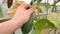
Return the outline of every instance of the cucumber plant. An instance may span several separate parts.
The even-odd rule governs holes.
[[[40,0],[36,0],[38,2],[36,3],[35,4],[35,0],[33,0],[32,1],[32,3],[34,7],[35,7],[37,11],[36,10],[33,14],[34,15],[34,19],[30,19],[33,17],[31,16],[29,20],[26,24],[23,25],[22,30],[23,34],[28,34],[30,31],[33,25],[34,26],[33,30],[34,28],[34,33],[36,34],[40,34],[41,31],[45,29],[51,29],[51,30],[55,28],[55,25],[47,19],[45,18],[41,18],[40,20],[40,6],[46,7],[47,3],[40,3],[41,0],[39,1]],[[50,5],[49,3],[47,8],[51,7],[50,6]],[[36,15],[36,12],[37,12],[38,15]],[[30,21],[31,20],[33,21]],[[36,22],[33,22],[34,21]]]

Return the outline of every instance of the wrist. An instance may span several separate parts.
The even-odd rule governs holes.
[[[13,24],[17,25],[18,28],[22,27],[23,23],[22,25],[22,21],[15,18],[11,18],[13,19],[9,20],[13,22],[11,23],[15,23]]]
[[[8,21],[10,22],[10,23],[17,28],[19,28],[19,26],[17,22],[18,21],[16,21],[12,19]]]

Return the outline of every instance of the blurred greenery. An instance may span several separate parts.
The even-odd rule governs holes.
[[[47,4],[48,8],[49,8],[52,6],[48,3],[36,3],[36,7],[44,7],[45,9]],[[37,6],[37,5],[38,5],[39,6]]]
[[[56,13],[57,9],[57,6],[55,2],[52,6],[53,8],[52,7],[52,12],[55,11]]]
[[[0,18],[4,17],[3,16],[3,12],[0,4]]]
[[[60,12],[52,12],[49,14],[48,15],[47,19],[53,23],[57,28],[60,28]]]
[[[49,28],[54,29],[55,27],[55,25],[47,19],[43,18],[41,19],[36,21],[34,25],[36,33],[36,34],[40,34],[41,31],[45,29],[51,29]]]

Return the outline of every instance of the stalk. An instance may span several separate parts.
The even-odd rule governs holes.
[[[48,5],[48,0],[47,0],[46,7],[46,18],[47,20],[48,11],[48,7],[47,3]]]
[[[39,12],[40,8],[39,6],[40,2],[41,1],[37,0],[37,7],[38,19],[40,19],[40,13],[39,15],[40,11]]]
[[[35,21],[36,20],[38,19],[36,13],[37,12],[32,13],[34,14]],[[34,8],[35,6],[35,2],[36,1],[32,0],[32,4]]]

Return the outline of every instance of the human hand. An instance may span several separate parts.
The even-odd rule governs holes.
[[[21,26],[27,22],[30,16],[34,11],[34,9],[31,5],[25,4],[23,4],[19,6],[18,7],[16,10],[16,12],[13,18],[11,19],[17,22],[15,23],[19,23],[20,25]],[[28,8],[28,9],[27,10],[27,8]]]

